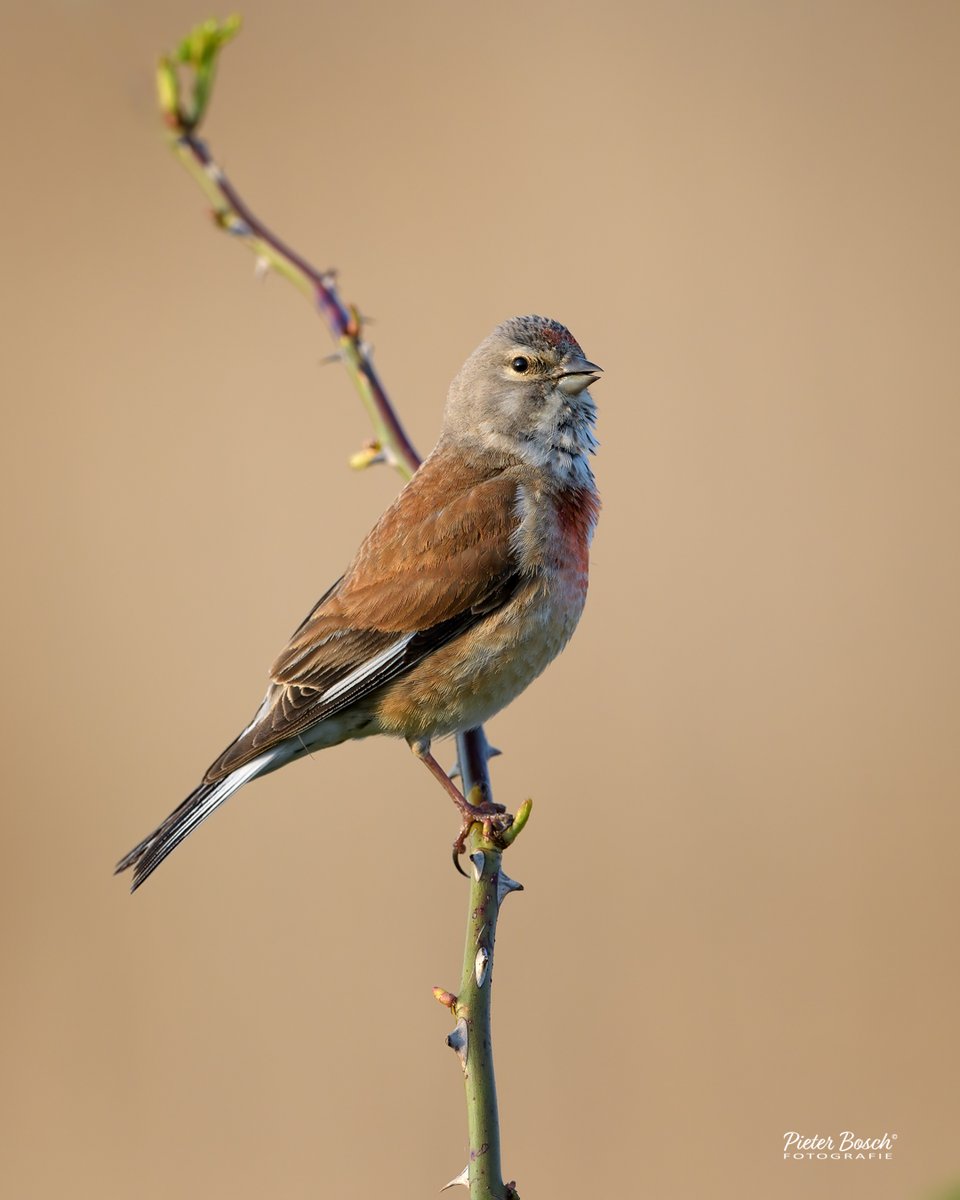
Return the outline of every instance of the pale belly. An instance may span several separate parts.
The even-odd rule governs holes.
[[[528,585],[510,604],[466,634],[436,652],[377,696],[375,731],[407,737],[440,737],[479,725],[508,704],[540,674],[566,645],[582,613],[587,585],[578,572],[556,580],[551,588],[540,582]]]

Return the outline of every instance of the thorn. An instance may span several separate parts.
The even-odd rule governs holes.
[[[442,1005],[452,1011],[456,1008],[457,996],[439,987],[434,987],[432,991],[434,998]]]
[[[493,758],[501,756],[503,752],[499,749],[491,745],[487,739],[485,731],[481,726],[478,731],[481,741],[483,751],[488,761]]]
[[[485,947],[481,947],[477,952],[475,959],[475,975],[477,986],[482,988],[486,980],[490,958],[489,952]]]
[[[265,256],[261,255],[256,257],[254,264],[254,278],[258,281],[266,277],[270,269],[270,260]]]
[[[446,1041],[451,1050],[456,1050],[457,1058],[460,1058],[460,1065],[463,1069],[463,1074],[467,1075],[467,1023],[462,1017],[457,1022],[457,1026]]]
[[[502,902],[506,895],[514,891],[524,890],[522,884],[512,879],[501,868],[497,882],[497,893],[498,907]]]
[[[443,1186],[440,1190],[441,1192],[457,1185],[462,1185],[469,1188],[469,1163],[459,1175]]]
[[[319,365],[323,366],[330,365],[342,362],[342,354],[337,351],[323,357],[319,361]]]
[[[468,1028],[465,1020],[461,1016],[454,1030],[446,1039],[446,1044],[455,1051],[460,1059],[462,1068],[466,1071],[468,1052]]]
[[[483,850],[479,850],[469,856],[470,860],[473,864],[474,870],[474,877],[476,881],[480,880],[483,874],[485,866],[485,856]]]

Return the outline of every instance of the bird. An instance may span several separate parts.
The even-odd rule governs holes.
[[[472,805],[432,754],[432,741],[477,727],[507,705],[535,679],[566,645],[580,618],[586,599],[590,545],[601,505],[589,459],[596,450],[596,409],[588,389],[602,373],[562,323],[532,314],[512,318],[497,326],[467,359],[449,386],[438,442],[367,535],[343,575],[323,594],[274,662],[267,691],[252,720],[209,767],[196,789],[155,829],[116,864],[117,874],[132,868],[134,892],[191,832],[242,786],[303,756],[349,740],[380,734],[402,738],[454,800],[463,818],[454,858],[473,822],[504,811],[501,805]]]

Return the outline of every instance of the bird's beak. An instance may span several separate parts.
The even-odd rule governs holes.
[[[571,355],[563,360],[557,387],[567,395],[577,395],[598,379],[603,369],[579,355]]]

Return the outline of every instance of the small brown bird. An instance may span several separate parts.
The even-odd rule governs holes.
[[[505,321],[474,351],[450,385],[439,442],[362,543],[347,571],[321,598],[275,662],[267,692],[252,721],[209,768],[197,789],[156,829],[117,864],[118,872],[134,867],[134,891],[182,840],[242,785],[312,751],[377,733],[402,737],[454,798],[464,817],[461,839],[471,822],[493,810],[470,806],[431,754],[431,739],[477,727],[515,698],[565,646],[581,615],[587,590],[588,552],[600,504],[587,456],[595,451],[595,408],[587,389],[600,375],[566,327],[543,317],[525,316]]]

